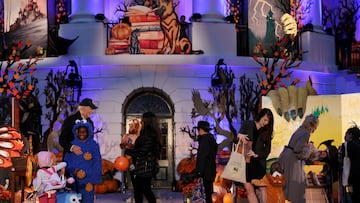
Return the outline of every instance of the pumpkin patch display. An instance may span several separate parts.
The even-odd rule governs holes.
[[[104,159],[102,159],[102,180],[101,184],[97,184],[95,187],[95,193],[99,194],[110,193],[118,191],[119,186],[117,180],[113,178],[113,174],[114,174],[116,168],[114,163],[108,160]]]
[[[180,176],[180,180],[178,182],[177,187],[179,191],[183,191],[183,188],[187,186],[189,184],[193,184],[194,182],[195,175],[196,161],[196,157],[192,156],[194,157],[187,157],[182,159],[179,163],[177,167],[177,171]]]

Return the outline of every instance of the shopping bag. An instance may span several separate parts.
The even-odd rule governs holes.
[[[244,152],[244,148],[245,148],[244,144],[240,143],[238,145],[237,143],[231,153],[230,158],[224,169],[224,170],[221,175],[222,178],[235,181],[237,182],[246,183],[246,162]],[[240,154],[238,151],[238,146],[243,144],[242,149]]]
[[[203,184],[203,180],[202,178],[198,178],[195,186],[193,190],[192,197],[192,201],[190,202],[195,203],[204,203],[206,202],[205,189]]]

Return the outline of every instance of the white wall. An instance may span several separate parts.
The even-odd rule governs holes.
[[[198,89],[203,97],[203,99],[211,100],[211,96],[207,91],[211,83],[211,76],[214,71],[214,67],[219,58],[214,56],[177,56],[145,55],[139,56],[129,55],[131,56],[75,57],[61,57],[57,59],[49,58],[39,62],[39,67],[36,73],[40,81],[39,85],[40,89],[46,84],[45,77],[51,68],[55,71],[65,69],[69,59],[74,59],[77,63],[79,67],[79,71],[83,78],[83,89],[82,98],[90,96],[99,107],[96,111],[95,122],[104,130],[100,138],[100,145],[103,158],[113,160],[121,153],[119,146],[120,141],[120,137],[125,131],[123,120],[122,106],[126,98],[133,90],[144,87],[154,87],[162,90],[169,96],[174,105],[175,111],[174,115],[175,159],[176,164],[183,158],[189,155],[188,147],[191,141],[187,134],[180,133],[180,128],[188,125],[192,128],[193,124],[190,116],[193,105],[191,98],[193,89]],[[299,86],[303,86],[308,78],[311,77],[314,83],[314,87],[318,90],[319,94],[335,94],[337,83],[334,74],[321,73],[302,70],[294,70],[293,78],[300,78],[300,82]],[[260,73],[260,67],[254,63],[252,58],[247,57],[224,57],[225,61],[235,74],[236,79],[233,80],[238,90],[239,86],[239,78],[244,74],[256,82],[256,73]],[[44,129],[47,129],[47,121],[43,119]],[[236,99],[239,104],[239,90],[236,93]],[[44,102],[43,94],[40,102]],[[49,111],[44,107],[43,112]]]

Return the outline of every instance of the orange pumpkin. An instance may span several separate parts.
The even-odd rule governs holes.
[[[106,193],[107,189],[107,186],[104,184],[99,184],[95,186],[95,193],[98,194],[102,194]]]
[[[232,193],[226,193],[223,198],[223,203],[232,203]]]
[[[107,189],[106,192],[116,192],[118,189],[118,184],[117,180],[113,179],[109,180],[104,180],[103,182],[104,186],[105,184]]]
[[[131,27],[126,23],[119,23],[115,25],[111,30],[112,37],[119,40],[129,39],[129,38],[131,34]]]
[[[117,170],[122,171],[126,171],[128,169],[129,165],[129,161],[126,157],[122,156],[120,156],[116,158],[115,161],[114,166]]]

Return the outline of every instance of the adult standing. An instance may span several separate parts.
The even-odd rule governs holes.
[[[306,185],[305,180],[305,173],[303,167],[306,160],[314,160],[318,155],[318,151],[314,146],[312,142],[309,142],[310,135],[315,132],[319,124],[319,120],[317,116],[311,115],[306,116],[302,124],[292,135],[287,146],[286,145],[279,157],[279,161],[282,165],[284,170],[285,182],[283,189],[285,197],[288,201],[295,203],[306,203],[305,194],[305,189]]]
[[[196,127],[198,130],[198,140],[199,144],[196,161],[196,176],[203,179],[203,182],[205,191],[206,203],[212,203],[213,183],[215,179],[216,173],[216,160],[217,144],[213,134],[209,133],[210,129],[210,124],[206,121],[199,121]]]
[[[242,124],[237,137],[239,139],[234,141],[236,142],[241,141],[247,147],[246,154],[247,159],[246,170],[246,183],[243,184],[246,190],[249,203],[258,203],[259,201],[256,195],[254,185],[250,182],[255,179],[262,179],[266,172],[266,160],[271,150],[271,143],[273,132],[274,119],[271,110],[267,108],[263,108],[259,113],[257,117],[253,120],[244,121]],[[266,187],[260,187],[261,195],[262,202],[266,202]]]
[[[348,155],[350,159],[350,172],[348,180],[349,185],[353,186],[352,187],[352,191],[351,198],[353,203],[355,203],[360,202],[360,150],[360,139],[359,141],[360,134],[360,130],[357,126],[350,128],[349,133],[351,134],[352,138],[347,144]]]
[[[86,120],[91,123],[92,128],[94,129],[94,125],[92,120],[90,118],[91,115],[97,107],[93,103],[92,99],[88,98],[84,98],[79,104],[78,111],[72,115],[71,115],[65,119],[61,129],[61,132],[59,137],[59,141],[60,145],[64,148],[64,157],[66,153],[71,153],[71,152],[77,155],[81,155],[82,151],[81,147],[80,147],[71,143],[74,139],[74,135],[72,131],[73,127],[76,123],[77,120]]]
[[[355,126],[348,129],[345,134],[344,139],[345,140],[342,144],[340,149],[341,155],[341,173],[342,193],[342,198],[344,203],[351,203],[351,196],[349,195],[351,191],[350,188],[349,181],[349,177],[350,173],[351,163],[350,159],[348,155],[347,145],[348,143],[352,138],[352,134],[357,133],[355,132],[359,129]]]
[[[149,203],[156,203],[156,198],[151,188],[151,184],[152,178],[157,172],[156,167],[160,151],[160,127],[158,119],[154,113],[150,112],[147,112],[142,115],[140,135],[138,137],[135,142],[135,148],[130,151],[126,151],[127,155],[131,156],[135,164],[134,175],[134,183],[133,181],[135,203],[142,203],[144,195]]]
[[[131,154],[131,151],[134,150],[135,146],[135,142],[139,134],[141,128],[140,127],[140,121],[137,119],[132,119],[129,124],[129,128],[128,133],[124,134],[121,140],[120,147],[122,149],[124,149],[124,155]],[[129,159],[129,175],[130,173],[131,184],[134,184],[134,170],[135,166],[133,161],[130,156]]]

